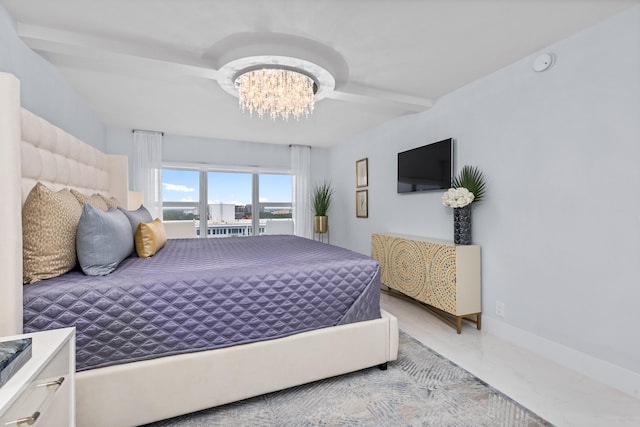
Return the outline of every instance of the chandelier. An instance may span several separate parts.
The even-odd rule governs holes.
[[[302,116],[308,117],[313,111],[317,86],[313,79],[299,71],[286,68],[261,68],[243,72],[235,79],[234,84],[238,93],[240,109],[244,112],[248,110],[250,115],[255,111],[261,119],[266,114],[274,120],[279,117],[286,121],[292,116],[297,120]]]

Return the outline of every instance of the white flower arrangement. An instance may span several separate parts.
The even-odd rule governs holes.
[[[444,193],[442,197],[442,201],[444,206],[455,208],[459,208],[464,207],[472,203],[475,197],[473,193],[466,188],[462,187],[456,188],[451,188]]]

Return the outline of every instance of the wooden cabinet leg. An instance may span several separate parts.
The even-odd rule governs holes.
[[[476,326],[477,326],[477,330],[481,330],[481,315],[479,312],[477,315]]]
[[[456,326],[457,334],[461,334],[462,316],[456,316]]]

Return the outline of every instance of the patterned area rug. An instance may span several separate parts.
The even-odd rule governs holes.
[[[552,425],[546,421],[447,359],[431,350],[401,331],[398,361],[390,363],[386,371],[372,368],[202,411],[147,425],[152,427],[233,426],[402,426],[522,426],[531,427]]]

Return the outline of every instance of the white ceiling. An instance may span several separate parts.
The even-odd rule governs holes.
[[[175,134],[284,144],[299,143],[327,147],[397,116],[425,110],[445,94],[489,74],[597,22],[637,4],[640,0],[209,0],[0,0],[17,22],[18,33],[26,43],[56,66],[107,126],[155,130]],[[230,60],[245,55],[286,55],[321,62],[336,78],[335,88],[316,104],[315,112],[306,120],[284,122],[248,116],[239,111],[237,99],[222,89],[217,81],[224,79],[218,69]]]

